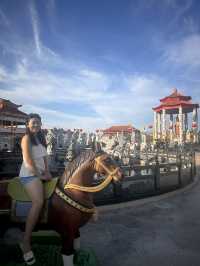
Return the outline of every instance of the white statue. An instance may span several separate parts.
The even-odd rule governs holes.
[[[55,153],[56,145],[56,136],[53,130],[54,129],[48,129],[47,135],[46,137],[47,147],[47,151],[48,155],[53,155]]]

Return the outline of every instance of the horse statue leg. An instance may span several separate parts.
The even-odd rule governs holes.
[[[73,265],[74,251],[74,236],[73,234],[69,234],[67,235],[63,235],[61,236],[62,244],[62,249],[61,253],[62,251],[63,265],[66,266],[73,266],[74,264]]]
[[[75,251],[78,251],[80,248],[80,233],[78,229],[75,235],[75,239],[73,241],[73,246]]]
[[[63,262],[64,266],[73,266],[73,263],[74,251],[78,251],[80,248],[80,233],[78,229],[77,232],[74,234],[64,235],[61,237],[62,241],[62,254]]]

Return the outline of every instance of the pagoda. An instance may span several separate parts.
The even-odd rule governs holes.
[[[16,138],[19,140],[25,132],[25,127],[23,128],[18,128],[18,126],[25,125],[26,121],[28,115],[25,113],[17,109],[23,105],[18,105],[6,99],[0,98],[0,149],[4,148],[5,144],[9,150],[13,150],[13,149],[15,145]]]
[[[187,141],[195,143],[198,142],[198,112],[199,104],[192,102],[191,96],[186,96],[181,93],[175,88],[172,93],[172,94],[164,98],[160,99],[160,105],[153,108],[154,114],[154,118],[153,135],[154,143],[157,141],[168,141],[169,143],[173,143],[177,142],[178,144],[182,144]],[[192,119],[191,127],[189,127],[189,121],[188,116],[190,112],[192,115]]]

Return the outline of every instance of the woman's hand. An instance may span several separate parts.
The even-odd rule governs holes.
[[[49,171],[45,171],[44,176],[46,181],[47,180],[51,180],[52,178],[52,176],[50,172]]]

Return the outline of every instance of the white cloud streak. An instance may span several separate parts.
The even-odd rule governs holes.
[[[35,112],[40,114],[42,118],[43,122],[43,127],[46,128],[50,128],[54,127],[68,129],[78,128],[82,128],[88,131],[91,131],[97,128],[106,126],[105,125],[105,121],[101,118],[97,117],[83,116],[74,115],[68,114],[67,113],[46,108],[39,107],[36,105],[22,105],[24,106],[20,109],[28,113]]]
[[[33,30],[33,34],[36,50],[39,57],[41,54],[41,47],[40,38],[39,25],[39,21],[37,12],[33,1],[31,1],[30,4],[30,8],[31,22]]]
[[[78,68],[74,75],[56,76],[48,71],[36,70],[34,72],[28,68],[26,63],[18,65],[14,73],[3,71],[4,81],[11,89],[1,91],[1,97],[6,98],[23,105],[23,110],[27,112],[40,112],[45,118],[45,124],[48,126],[58,126],[74,128],[80,127],[89,129],[102,128],[115,124],[124,124],[131,123],[138,127],[141,123],[141,117],[148,111],[150,122],[151,124],[151,108],[157,103],[157,99],[165,95],[164,92],[169,92],[169,88],[166,81],[154,75],[149,76],[136,73],[128,76],[122,73],[121,77],[115,76],[110,76],[95,70],[87,68],[81,69]],[[56,111],[40,107],[48,102],[48,106],[53,106],[54,102],[63,104],[73,102],[77,105],[81,104],[87,106],[92,111],[86,115],[73,115],[73,110],[66,110],[66,112]],[[117,79],[121,80],[119,88],[112,88],[113,80]]]
[[[0,24],[2,24],[4,26],[9,27],[10,26],[10,22],[2,10],[0,8]]]
[[[166,64],[171,63],[181,66],[198,67],[200,66],[200,48],[199,50],[200,44],[200,35],[198,34],[194,34],[186,37],[174,44],[169,45],[166,49],[164,56],[166,60]]]
[[[176,12],[175,11],[175,15],[174,17],[171,21],[170,23],[171,27],[175,23],[181,18],[185,15],[186,11],[187,13],[188,11],[191,7],[193,3],[193,0],[187,0],[179,2],[175,0],[171,2],[172,6]]]
[[[4,67],[2,66],[0,66],[0,81],[4,81],[7,75]]]
[[[51,9],[54,10],[55,10],[55,0],[49,0],[49,4]]]

